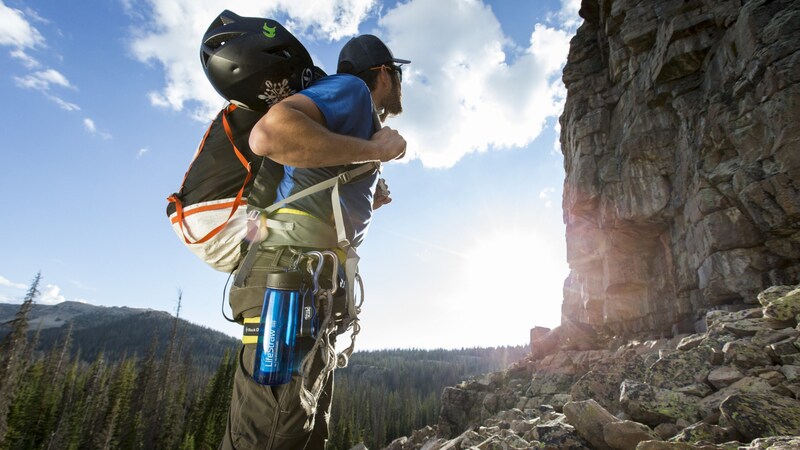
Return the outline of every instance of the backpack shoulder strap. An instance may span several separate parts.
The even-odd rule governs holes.
[[[346,236],[341,205],[339,198],[339,186],[347,183],[360,176],[380,169],[380,161],[372,161],[361,165],[309,187],[275,203],[264,209],[252,208],[249,214],[257,216],[263,214],[269,215],[287,204],[302,198],[333,187],[332,200],[335,226],[340,247],[344,249],[349,248],[349,242]],[[254,239],[249,244],[244,258],[238,268],[234,281],[234,286],[241,286],[255,261],[257,248],[263,240]]]

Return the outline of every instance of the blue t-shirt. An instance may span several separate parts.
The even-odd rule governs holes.
[[[373,134],[373,119],[371,95],[367,86],[362,80],[354,76],[345,74],[336,74],[321,79],[310,87],[300,92],[314,102],[324,116],[328,130],[335,133],[367,139]],[[373,194],[378,180],[378,174],[374,173],[340,187],[341,202],[347,236],[353,246],[359,246],[366,235],[372,215]],[[277,201],[357,166],[349,165],[318,168],[298,168],[285,165],[285,175],[278,187]],[[304,211],[332,225],[333,220],[330,190],[326,190],[298,200],[286,206]],[[325,149],[335,153],[336,148]]]

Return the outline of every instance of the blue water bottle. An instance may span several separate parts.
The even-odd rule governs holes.
[[[301,282],[301,273],[296,271],[272,273],[267,274],[266,289],[262,311],[253,372],[253,377],[256,382],[265,385],[278,385],[288,383],[291,379],[297,331],[297,321],[299,314],[299,294]]]

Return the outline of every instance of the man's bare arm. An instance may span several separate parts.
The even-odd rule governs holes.
[[[254,127],[250,134],[249,143],[252,151],[256,154],[267,157],[281,164],[304,168],[333,166],[377,160],[384,162],[402,157],[405,152],[406,142],[398,132],[386,126],[367,140],[334,133],[326,128],[324,118],[314,102],[303,94],[296,94],[272,106],[267,113]]]

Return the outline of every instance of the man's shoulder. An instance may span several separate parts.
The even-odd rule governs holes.
[[[322,112],[329,124],[333,122],[333,117],[339,112],[348,114],[352,113],[353,108],[363,108],[371,111],[371,94],[365,82],[356,76],[345,74],[336,74],[322,78],[300,93],[310,98]]]
[[[315,82],[309,89],[319,86],[320,87],[325,87],[336,86],[341,88],[344,87],[352,89],[368,89],[366,84],[362,79],[350,74],[332,74],[324,77]]]

